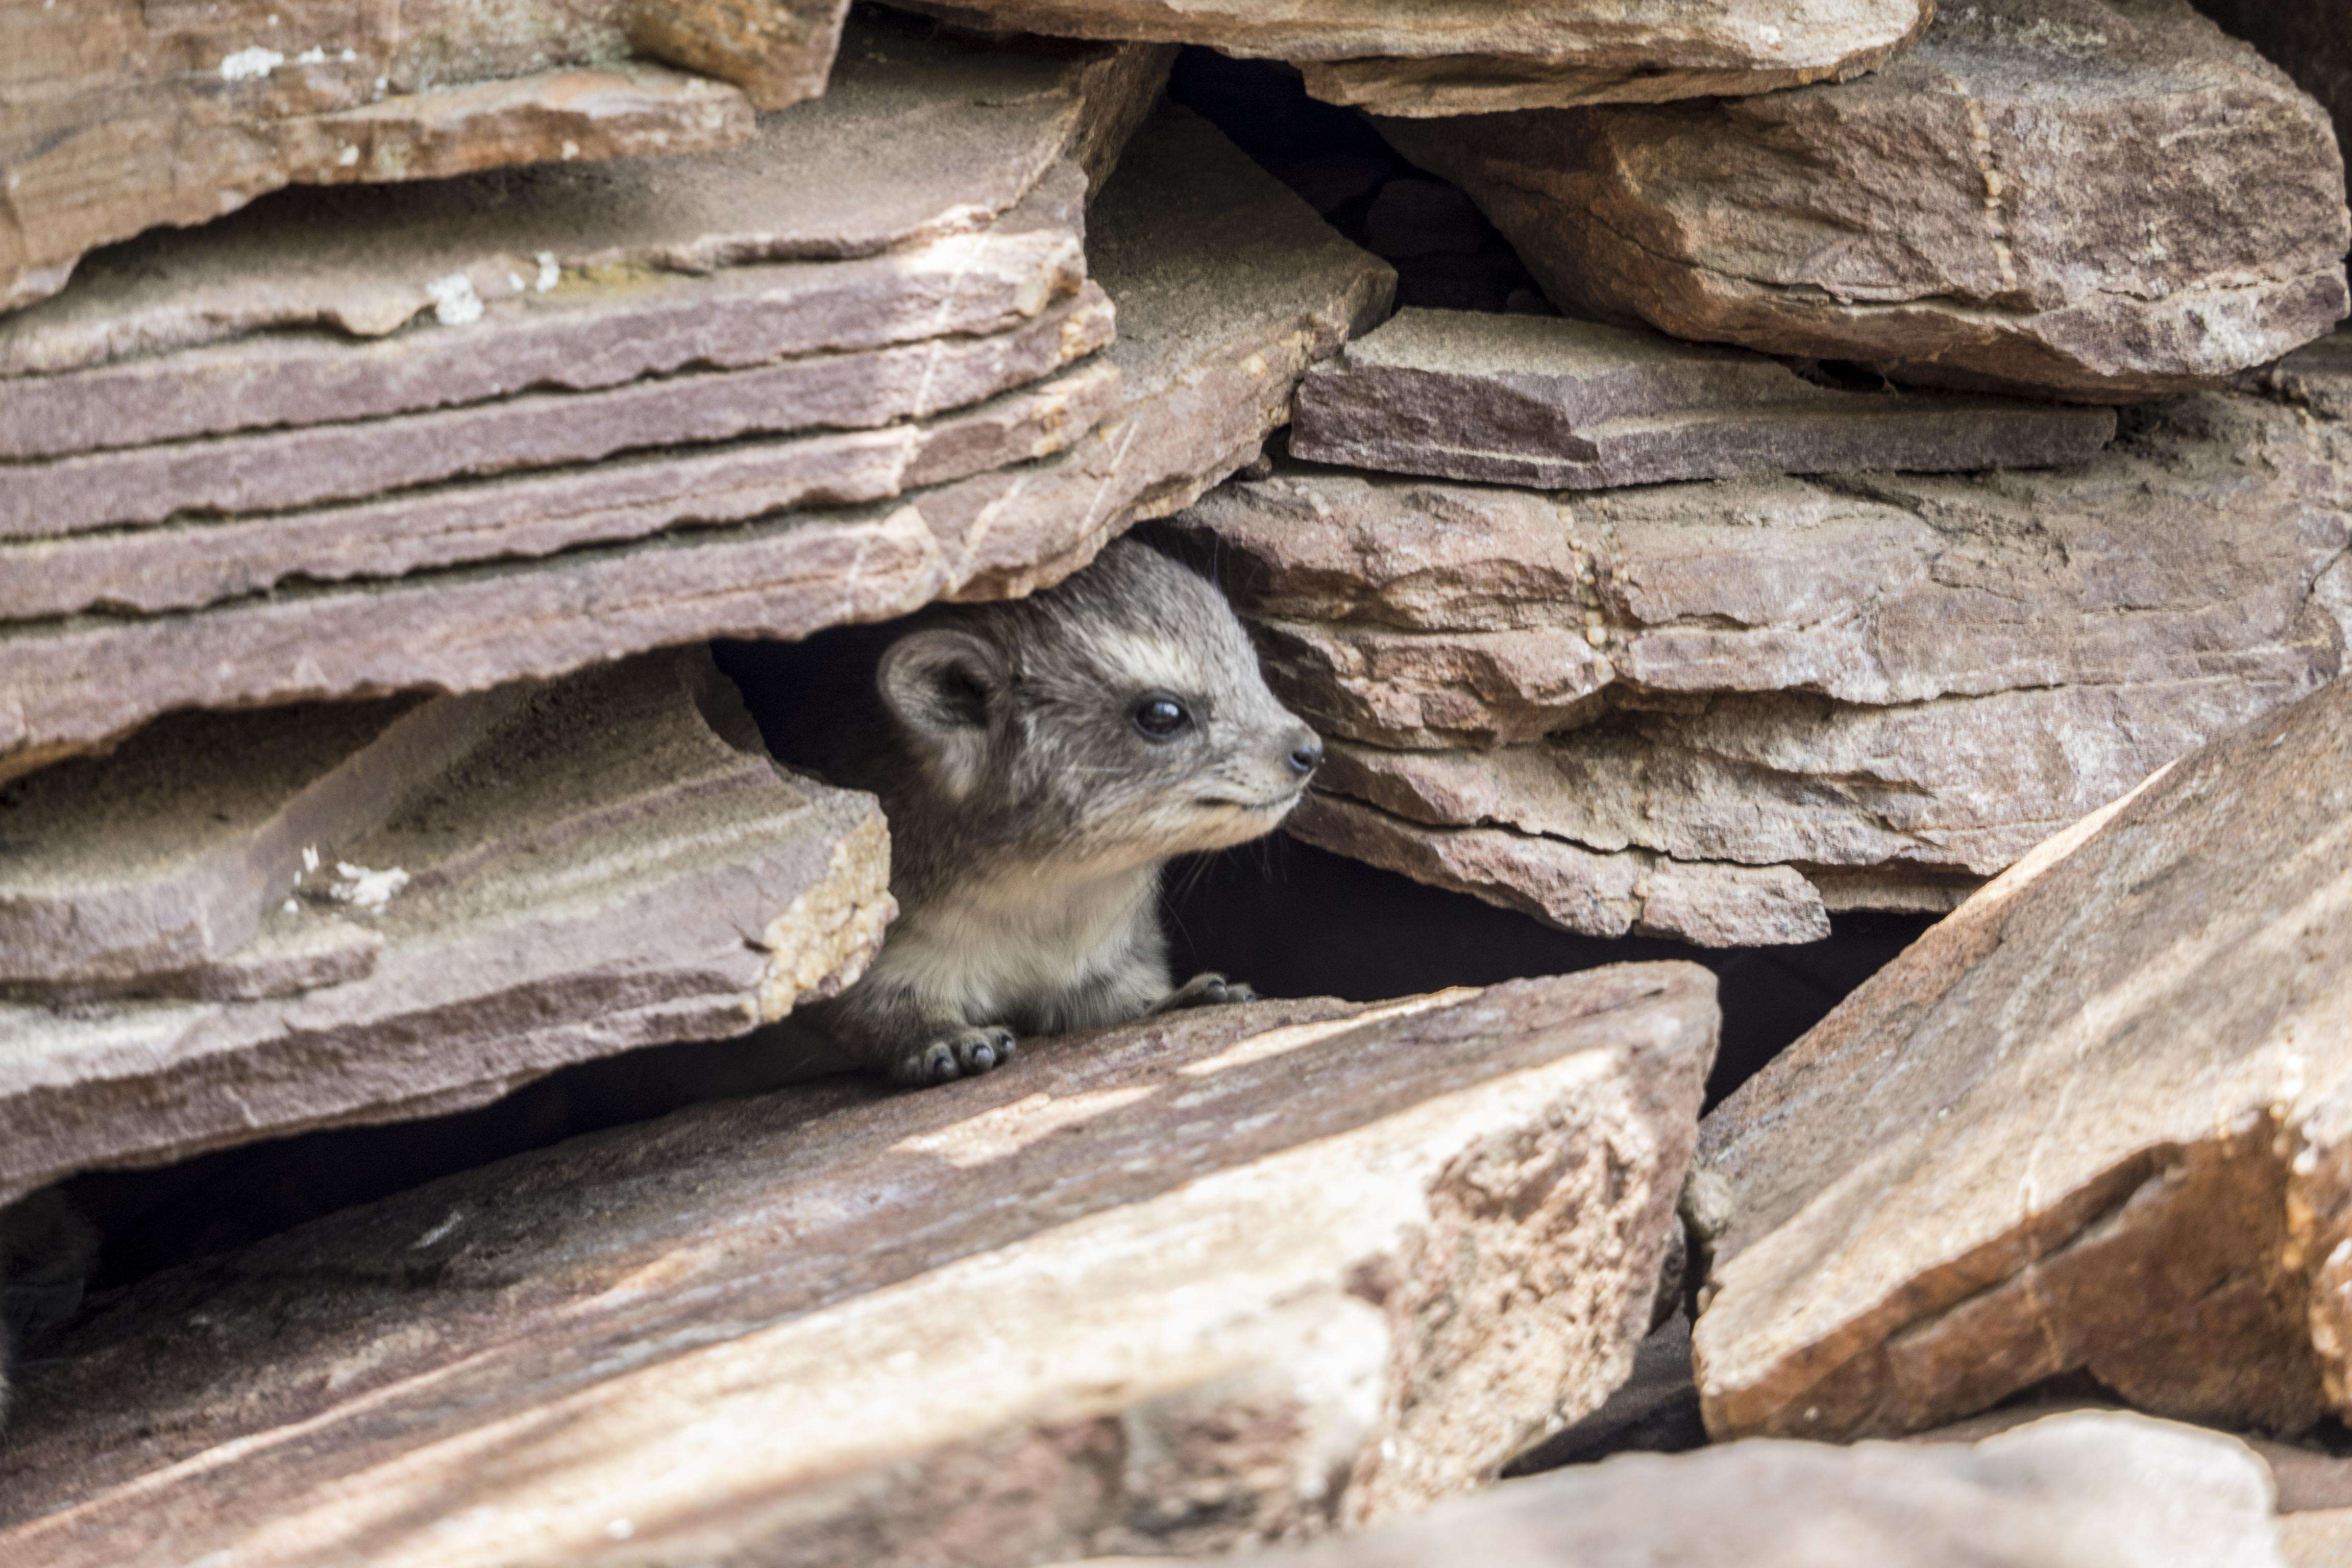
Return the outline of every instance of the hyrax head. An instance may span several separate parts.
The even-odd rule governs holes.
[[[1244,630],[1220,592],[1202,577],[1142,544],[1118,541],[1065,583],[1024,600],[955,612],[949,621],[904,636],[885,652],[877,676],[881,696],[931,783],[982,847],[1107,869],[1238,844],[1268,833],[1298,801],[1323,752],[1319,739],[1268,691]]]

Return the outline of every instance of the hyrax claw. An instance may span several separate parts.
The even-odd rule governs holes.
[[[1013,1058],[1016,1041],[1009,1029],[992,1026],[969,1027],[924,1043],[902,1056],[893,1066],[892,1077],[902,1083],[924,1087],[984,1073]]]
[[[1162,1012],[1255,1001],[1258,999],[1253,988],[1244,983],[1230,979],[1213,972],[1205,972],[1196,975],[1167,998],[1157,1010]]]

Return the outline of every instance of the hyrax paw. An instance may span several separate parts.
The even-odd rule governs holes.
[[[1167,998],[1158,1010],[1164,1011],[1256,1001],[1257,994],[1246,984],[1213,972],[1207,972],[1196,975]]]
[[[930,1086],[984,1073],[1013,1059],[1017,1047],[1012,1031],[1000,1026],[971,1026],[927,1041],[902,1053],[892,1065],[892,1077],[899,1082],[916,1086]]]

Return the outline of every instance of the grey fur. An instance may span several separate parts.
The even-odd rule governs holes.
[[[1119,541],[1064,584],[1020,601],[929,612],[883,653],[869,700],[846,705],[816,762],[833,781],[877,792],[891,826],[897,920],[869,973],[840,997],[805,1010],[791,1034],[908,1083],[933,1083],[988,1069],[1012,1056],[1016,1037],[1117,1024],[1160,1008],[1246,999],[1248,988],[1211,974],[1173,988],[1156,904],[1161,871],[1171,856],[1238,845],[1272,830],[1301,797],[1321,742],[1267,690],[1245,632],[1219,591],[1202,577],[1139,543]],[[1137,708],[1155,692],[1175,697],[1192,717],[1182,732],[1158,740],[1138,729]]]

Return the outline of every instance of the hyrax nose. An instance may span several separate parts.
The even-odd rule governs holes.
[[[1303,728],[1294,732],[1287,754],[1288,765],[1293,773],[1303,779],[1316,770],[1324,758],[1324,744],[1319,737]]]

